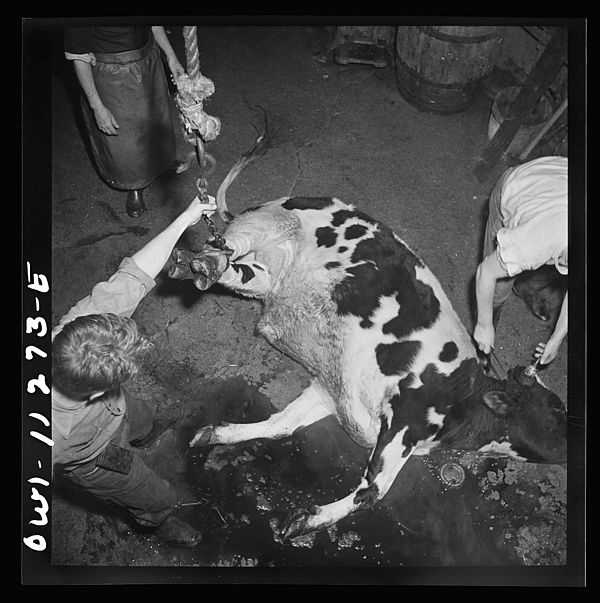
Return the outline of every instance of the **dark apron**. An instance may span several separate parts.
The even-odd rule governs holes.
[[[86,99],[82,98],[84,120],[90,137],[91,146],[98,170],[102,178],[113,187],[126,190],[141,189],[149,185],[154,179],[173,165],[176,157],[176,144],[170,110],[171,101],[158,46],[151,36],[148,42],[142,49],[112,54],[96,54],[96,65],[92,67],[94,81],[101,100],[112,113],[120,127],[116,136],[103,134],[98,128],[92,111]]]

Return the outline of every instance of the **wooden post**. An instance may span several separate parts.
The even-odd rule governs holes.
[[[540,131],[536,134],[519,156],[519,161],[524,161],[542,138],[550,129],[555,122],[557,121],[567,108],[568,104],[568,98],[565,98],[558,109],[544,125]]]
[[[567,46],[567,31],[565,27],[557,27],[552,37],[530,73],[527,80],[520,90],[513,104],[504,118],[499,128],[478,159],[474,171],[479,181],[484,181],[509,145],[527,117],[535,107],[537,102],[551,84],[562,65],[566,54]]]

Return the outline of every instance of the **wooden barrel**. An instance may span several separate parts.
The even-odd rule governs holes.
[[[481,82],[493,69],[500,49],[501,41],[501,28],[494,26],[398,26],[396,38],[396,75],[399,92],[407,101],[420,110],[428,112],[444,114],[456,113],[466,109],[472,101],[475,93]]]

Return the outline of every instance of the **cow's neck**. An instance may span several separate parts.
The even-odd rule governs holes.
[[[457,402],[447,415],[443,426],[438,435],[439,444],[438,449],[477,450],[493,442],[501,443],[508,439],[506,420],[496,415],[483,404],[482,396],[486,391],[497,390],[504,390],[505,382],[484,376],[483,379],[478,379],[475,388],[469,396]]]

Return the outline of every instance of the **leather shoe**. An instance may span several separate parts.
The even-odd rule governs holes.
[[[146,209],[143,197],[143,192],[142,188],[137,190],[130,190],[127,195],[126,204],[126,211],[129,216],[133,218],[139,217]]]
[[[186,522],[177,518],[170,514],[154,531],[154,535],[162,540],[166,543],[173,546],[191,549],[195,547],[201,542],[202,538],[201,532]]]
[[[155,442],[165,431],[176,426],[180,422],[184,415],[184,405],[177,400],[169,404],[165,410],[160,415],[154,419],[152,427],[146,435],[130,441],[130,445],[137,448],[144,448],[149,446]]]

